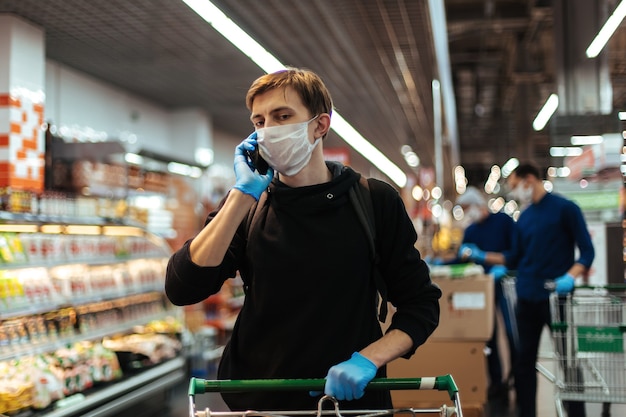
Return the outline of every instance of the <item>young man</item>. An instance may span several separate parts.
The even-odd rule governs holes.
[[[332,104],[330,95],[321,79],[309,70],[288,69],[259,77],[250,87],[246,99],[255,131],[236,148],[234,165],[236,183],[216,211],[209,215],[205,227],[170,258],[165,285],[167,296],[176,306],[197,303],[220,289],[224,281],[241,271],[246,297],[218,369],[219,379],[302,378],[326,378],[324,393],[337,397],[345,408],[390,408],[390,393],[363,389],[372,378],[385,376],[385,364],[397,358],[410,357],[438,326],[440,289],[430,281],[428,268],[414,246],[417,236],[398,193],[384,182],[369,179],[377,233],[378,268],[385,280],[389,300],[397,309],[384,336],[377,320],[376,291],[366,233],[347,194],[360,177],[358,173],[337,163],[323,161],[322,142],[330,127]],[[222,394],[231,410],[316,409],[319,393],[297,392]],[[271,168],[264,176],[256,170],[247,154],[257,148]]]
[[[536,417],[536,405],[537,376],[535,368],[540,339],[544,326],[549,326],[551,322],[549,299],[550,290],[546,283],[554,283],[557,294],[564,296],[573,291],[576,277],[585,275],[592,264],[595,254],[591,239],[581,210],[575,203],[555,194],[546,192],[539,170],[533,164],[520,164],[508,178],[507,182],[515,197],[522,205],[527,207],[521,214],[517,223],[517,234],[511,254],[506,263],[517,267],[517,318],[519,337],[518,359],[514,371],[517,400],[521,417]],[[581,417],[585,415],[585,404],[581,402],[571,402],[565,404],[569,417]],[[576,246],[580,253],[576,260]],[[558,345],[554,347],[560,350],[564,347]]]
[[[505,296],[501,279],[506,275],[507,271],[503,265],[506,255],[511,249],[514,236],[515,222],[510,216],[502,212],[494,213],[490,212],[484,194],[475,187],[469,187],[455,202],[463,208],[464,214],[470,223],[465,230],[458,257],[463,260],[470,260],[483,266],[486,273],[492,275],[495,281],[494,286],[495,304],[494,315],[499,311],[502,316],[507,338],[510,364],[514,364],[517,341],[517,332],[514,316],[514,306],[509,304]],[[487,360],[490,382],[488,397],[491,401],[500,401],[508,404],[509,394],[509,388],[508,381],[503,376],[503,369],[498,342],[497,324],[487,345],[490,351]]]

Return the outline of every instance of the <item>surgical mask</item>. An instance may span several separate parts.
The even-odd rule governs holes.
[[[482,220],[483,214],[482,210],[478,207],[474,205],[471,205],[464,213],[464,218],[466,218],[469,223],[475,223],[481,220]]]
[[[513,195],[515,199],[516,199],[523,205],[530,203],[532,201],[533,187],[525,187],[525,182],[520,182],[513,191]]]
[[[300,172],[310,160],[313,151],[322,138],[317,139],[311,144],[308,137],[308,125],[319,116],[315,116],[307,122],[273,126],[261,128],[256,131],[259,150],[261,155],[273,169],[286,176],[293,176]]]

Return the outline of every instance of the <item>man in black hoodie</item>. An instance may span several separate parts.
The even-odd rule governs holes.
[[[236,148],[234,165],[236,183],[215,211],[208,216],[205,227],[171,256],[164,287],[169,298],[176,306],[196,303],[219,291],[224,281],[239,272],[244,282],[245,300],[220,363],[218,374],[219,379],[326,378],[324,393],[340,400],[345,408],[390,408],[391,403],[389,391],[365,391],[366,385],[375,377],[386,376],[386,363],[400,357],[409,358],[438,326],[440,289],[431,281],[428,268],[415,248],[416,234],[398,192],[385,182],[369,179],[376,229],[376,250],[380,258],[377,267],[384,279],[389,301],[397,308],[384,335],[377,317],[377,288],[373,278],[368,239],[347,195],[361,176],[348,167],[323,160],[322,141],[331,127],[332,99],[322,80],[311,71],[292,68],[261,76],[253,83],[245,99],[255,131]],[[260,393],[222,394],[231,410],[258,410],[315,409],[320,393]],[[257,149],[271,168],[261,173],[250,156]]]

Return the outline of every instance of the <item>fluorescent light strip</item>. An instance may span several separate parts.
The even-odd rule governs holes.
[[[624,112],[619,112],[618,115],[619,120],[626,121],[626,111]]]
[[[588,58],[593,58],[597,57],[620,24],[626,15],[626,0],[622,0],[613,13],[608,19],[586,50],[586,54]]]
[[[559,101],[557,94],[551,94],[540,111],[539,112],[533,122],[532,126],[535,131],[539,131],[543,129],[550,119],[558,107]]]
[[[589,136],[572,136],[570,140],[572,145],[578,145],[576,146],[587,145],[591,145],[598,144],[602,143],[604,139],[603,136],[599,135],[591,135]]]
[[[574,156],[578,156],[583,153],[583,149],[580,147],[551,147],[549,151],[551,156],[554,157]]]
[[[343,117],[335,112],[332,117],[332,122],[333,130],[347,142],[351,146],[365,157],[379,169],[388,175],[399,187],[405,187],[407,180],[406,174],[368,141],[359,134]]]
[[[285,66],[238,26],[220,10],[208,0],[181,0],[185,3],[216,30],[266,72],[270,73],[285,68]],[[405,187],[407,180],[406,174],[360,134],[336,112],[333,112],[331,128],[347,143],[372,163],[400,187]]]

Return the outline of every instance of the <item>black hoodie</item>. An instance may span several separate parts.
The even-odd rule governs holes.
[[[217,267],[198,267],[190,259],[188,242],[170,258],[166,278],[166,292],[171,301],[178,305],[193,304],[218,291],[224,281],[239,270],[244,282],[246,297],[220,364],[218,379],[296,378],[323,378],[331,366],[349,359],[352,353],[360,350],[382,336],[375,303],[376,290],[371,274],[371,263],[365,231],[348,198],[348,191],[361,176],[340,164],[327,162],[334,177],[329,183],[291,188],[276,179],[270,184],[265,204],[257,210],[249,230],[245,218],[232,241],[223,263]],[[438,324],[440,290],[431,282],[428,269],[414,246],[417,236],[398,193],[383,181],[370,180],[377,232],[377,249],[381,259],[379,267],[387,284],[389,301],[397,308],[390,327],[399,329],[411,336],[414,346],[408,357],[424,342]],[[317,399],[306,393],[291,392],[287,393],[231,394],[222,396],[232,410],[275,410],[316,409]],[[391,406],[388,392],[371,391],[360,400],[342,403],[343,408],[387,408]],[[385,376],[384,366],[376,376]],[[206,219],[211,221],[218,209]]]

